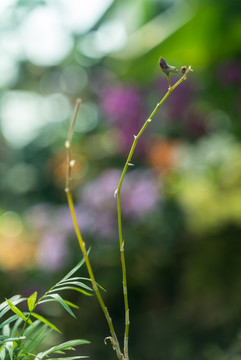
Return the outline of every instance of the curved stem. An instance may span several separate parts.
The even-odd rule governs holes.
[[[74,163],[71,157],[71,144],[72,136],[77,115],[81,100],[77,99],[73,116],[70,126],[67,140],[65,142],[66,151],[67,159],[66,187],[65,189],[67,196],[68,203],[74,226],[76,234],[82,253],[84,257],[87,268],[92,284],[93,289],[95,293],[108,324],[111,335],[112,336],[107,338],[111,341],[113,348],[116,352],[118,359],[123,360],[123,355],[120,349],[119,343],[116,335],[112,321],[107,308],[100,293],[89,259],[83,239],[78,226],[72,195],[70,190],[71,174],[71,168]]]

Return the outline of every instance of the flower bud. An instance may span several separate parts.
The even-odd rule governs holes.
[[[168,65],[165,59],[161,57],[159,60],[159,65],[162,71],[167,75],[169,75],[169,73],[177,73],[178,71],[178,69],[174,66],[172,66]]]

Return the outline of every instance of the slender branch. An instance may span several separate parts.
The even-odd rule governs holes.
[[[76,234],[82,253],[84,257],[87,268],[92,284],[93,289],[95,293],[108,324],[111,335],[112,336],[105,338],[110,340],[112,344],[113,348],[116,352],[118,359],[123,360],[124,358],[122,353],[120,349],[119,343],[116,335],[112,321],[106,306],[101,295],[97,284],[95,278],[89,259],[88,254],[86,250],[85,243],[81,235],[78,225],[75,211],[72,196],[70,189],[71,175],[71,169],[74,164],[74,160],[72,160],[71,155],[71,141],[79,107],[81,103],[81,99],[77,99],[72,120],[71,122],[67,139],[65,142],[66,153],[67,159],[66,186],[65,190],[67,195],[68,203],[74,226]]]
[[[71,157],[71,142],[75,124],[80,104],[81,104],[81,99],[77,99],[72,120],[70,126],[67,139],[65,143],[67,161],[66,182],[66,187],[65,189],[70,210],[77,238],[86,263],[87,268],[92,284],[92,286],[100,305],[107,321],[111,335],[105,339],[105,344],[107,339],[110,340],[119,360],[129,360],[128,349],[129,325],[130,325],[127,283],[126,269],[124,245],[122,230],[121,209],[121,191],[122,185],[128,166],[131,166],[131,160],[136,146],[140,137],[143,133],[157,111],[170,94],[181,82],[185,80],[189,71],[192,71],[191,67],[189,66],[184,75],[172,87],[170,80],[169,73],[166,74],[167,76],[169,87],[167,92],[162,99],[157,105],[136,136],[134,134],[134,140],[122,172],[118,186],[115,192],[115,196],[117,196],[118,227],[121,263],[122,267],[123,289],[125,312],[124,350],[124,355],[122,354],[112,321],[99,290],[98,286],[96,282],[83,239],[80,232],[78,225],[71,192],[70,188],[71,178],[71,169],[74,165],[74,161]]]
[[[137,135],[134,135],[134,140],[125,164],[120,178],[119,183],[114,195],[117,199],[118,225],[119,241],[120,249],[120,253],[122,268],[123,290],[124,303],[125,309],[125,320],[124,343],[124,359],[127,360],[129,359],[128,352],[128,347],[129,327],[130,323],[129,316],[128,293],[127,285],[126,268],[124,247],[124,243],[122,230],[121,209],[121,190],[123,181],[128,168],[128,167],[132,165],[131,162],[133,154],[139,139],[152,119],[155,114],[159,108],[168,97],[174,89],[184,81],[187,77],[188,72],[192,70],[190,65],[183,76],[172,86],[170,80],[169,73],[166,74],[167,76],[169,87],[167,92],[159,103],[158,103],[153,111],[142,127]]]

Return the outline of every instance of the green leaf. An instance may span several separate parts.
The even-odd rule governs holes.
[[[86,291],[79,288],[67,286],[58,288],[55,289],[50,291],[49,294],[53,292],[65,290],[74,290],[78,292],[82,293],[87,296],[92,296],[92,294],[91,294]],[[92,292],[92,289],[91,290]]]
[[[6,359],[5,354],[6,354],[5,349],[3,346],[1,349],[0,347],[0,360],[5,360]]]
[[[8,302],[6,301],[4,301],[0,306],[2,310],[1,310],[0,314],[0,318],[7,313],[10,309],[9,305],[8,307]],[[16,305],[26,300],[26,298],[21,298],[20,295],[17,295],[12,297],[7,301],[11,301],[12,304]]]
[[[83,345],[81,344],[86,344],[90,343],[89,341],[81,339],[77,339],[79,340],[71,340],[61,344],[55,346],[51,348],[44,352],[38,354],[36,357],[37,358],[44,359],[42,358],[48,355],[48,354],[58,352],[56,351],[67,350],[72,350],[74,346]]]
[[[16,314],[22,319],[29,324],[32,325],[32,321],[31,320],[26,318],[26,317],[22,312],[21,310],[20,310],[12,303],[7,299],[6,300],[11,310]]]
[[[38,319],[49,326],[50,327],[54,330],[60,333],[62,332],[53,324],[42,316],[38,314],[34,313],[31,313],[32,316]]]
[[[39,327],[43,327],[41,326],[47,327],[47,325],[42,323],[40,320],[35,320],[34,322],[33,320],[33,325],[30,327],[26,327],[23,333],[26,338],[28,339],[32,339],[32,336],[33,338],[35,332],[39,330]]]
[[[28,299],[27,299],[29,311],[32,312],[34,309],[37,297],[37,292],[34,292],[31,296],[30,295]]]
[[[9,324],[8,324],[4,326],[2,332],[4,336],[10,336],[10,328]]]
[[[84,264],[85,260],[83,257],[80,262],[66,275],[60,280],[60,282],[65,280],[71,277],[72,273],[73,274]],[[88,256],[89,255],[90,249],[90,247],[87,252]]]
[[[19,359],[29,360],[29,355],[31,355],[24,346],[20,343],[18,343],[19,347],[17,351],[18,355],[17,354],[17,359],[21,358]]]
[[[29,352],[33,352],[42,342],[50,333],[52,330],[51,328],[46,331],[47,324],[43,324],[40,328],[29,341],[30,342],[26,343],[26,347],[28,351]]]
[[[48,294],[48,296],[53,298],[62,305],[67,312],[71,315],[76,318],[75,314],[73,313],[71,309],[66,303],[64,299],[58,294]]]
[[[78,309],[79,309],[79,306],[74,304],[74,303],[71,302],[67,300],[64,300],[66,304],[73,308]]]
[[[17,341],[26,339],[26,337],[25,336],[22,336],[18,337],[8,337],[4,339],[3,338],[3,342],[13,341]]]
[[[13,360],[13,351],[14,351],[13,347],[13,343],[11,342],[7,342],[5,345],[5,349],[8,351],[10,359]]]
[[[50,298],[43,298],[45,299],[40,301],[39,300],[38,305],[49,302],[53,302],[57,300]]]
[[[9,299],[11,302],[13,302],[21,298],[21,297],[20,295],[16,295],[12,297]],[[3,308],[4,308],[8,305],[7,301],[5,301],[1,303],[0,306],[0,310],[1,312]]]
[[[80,280],[85,280],[91,282],[91,279],[90,278],[82,277],[77,278]],[[101,284],[96,283],[98,287],[104,291],[105,292],[107,292],[107,290],[100,285]]]
[[[64,299],[64,302],[68,305],[73,308],[79,309],[79,306],[76,305],[69,301]],[[56,300],[52,298],[50,298],[48,299],[42,300],[42,301],[38,303],[41,304],[51,302],[56,302]]]
[[[26,338],[26,340],[24,344],[24,348],[22,345],[21,347],[24,353],[32,353],[34,350],[43,340],[52,330],[47,324],[43,323],[40,320],[36,320],[33,322],[33,326],[30,327],[30,326],[25,329],[23,334]],[[23,360],[29,360],[29,357],[25,358],[23,353]]]
[[[88,356],[74,356],[70,357],[64,357],[52,358],[48,358],[48,360],[63,360],[61,359],[66,360],[73,360],[77,359],[88,358]]]
[[[18,315],[14,315],[10,317],[0,324],[0,328],[4,327],[4,326],[13,322],[18,319],[19,319]]]
[[[71,281],[86,280],[91,280],[89,278],[77,277],[71,277],[73,278],[63,279],[57,283],[60,284],[61,284],[65,282]]]
[[[82,282],[76,281],[72,281],[72,279],[70,279],[66,281],[61,283],[56,286],[57,291],[58,291],[58,287],[64,286],[68,286],[72,285],[77,286],[81,288],[83,288],[90,291],[93,291],[93,289],[84,283]]]
[[[12,328],[12,334],[18,333],[17,332],[17,331],[20,325],[23,321],[23,319],[19,318],[15,321],[15,322]]]
[[[8,336],[4,335],[0,335],[0,340],[3,340],[8,339]]]

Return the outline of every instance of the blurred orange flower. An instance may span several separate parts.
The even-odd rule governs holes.
[[[0,267],[4,270],[8,271],[24,269],[34,266],[35,260],[35,255],[36,243],[31,241],[26,241],[19,236],[17,237],[11,237],[1,238],[0,245]]]
[[[180,141],[175,140],[171,140],[163,138],[160,138],[153,141],[152,142],[149,146],[149,147],[147,155],[147,160],[150,166],[157,170],[161,172],[168,172],[176,166],[179,162],[179,151],[181,143]]]

